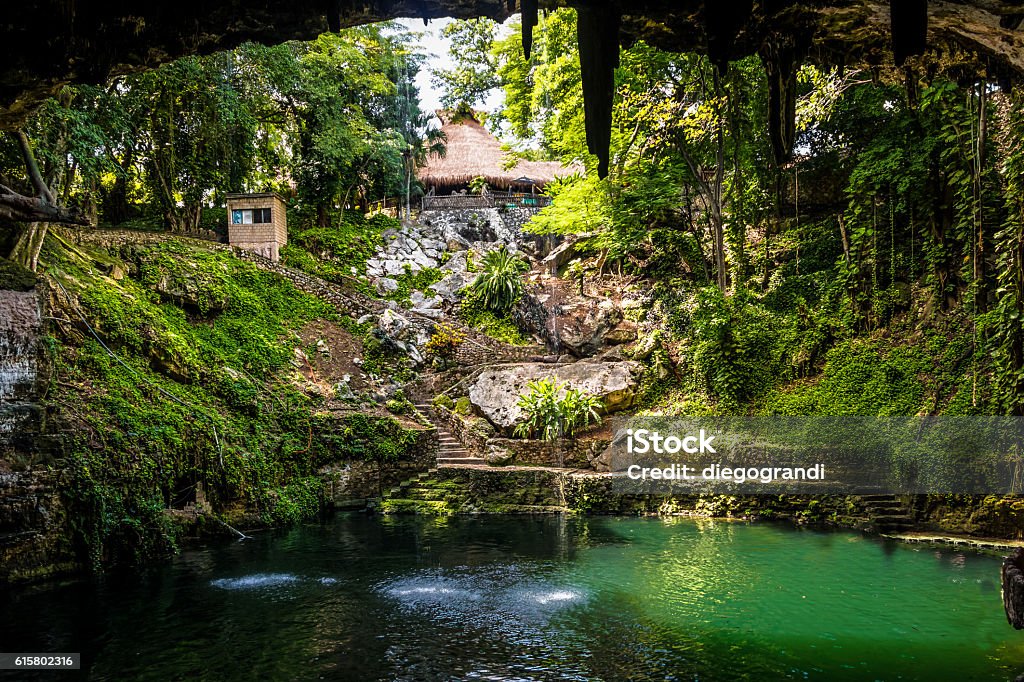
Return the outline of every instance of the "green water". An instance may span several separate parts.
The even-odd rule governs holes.
[[[0,651],[81,652],[86,663],[80,678],[100,680],[550,680],[776,680],[1007,680],[1024,671],[1024,634],[1007,626],[999,600],[999,558],[967,552],[897,544],[851,533],[806,531],[778,525],[627,518],[498,517],[430,519],[353,517],[183,553],[172,564],[140,575],[25,589],[5,595],[0,603]],[[73,674],[19,675],[18,679],[71,679]]]

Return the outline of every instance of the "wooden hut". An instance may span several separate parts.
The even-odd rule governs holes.
[[[287,244],[287,227],[285,202],[277,193],[248,193],[247,194],[231,193],[227,195],[228,233],[229,244],[259,254],[276,262],[279,258],[280,249]]]
[[[475,112],[437,111],[446,139],[446,153],[444,157],[431,156],[426,165],[418,170],[417,176],[427,192],[437,195],[447,195],[469,190],[470,183],[476,178],[483,178],[490,190],[521,192],[529,193],[542,190],[545,185],[556,177],[567,176],[582,170],[574,166],[568,167],[558,162],[540,162],[520,160],[512,167],[506,167],[506,155],[497,139],[481,125]]]

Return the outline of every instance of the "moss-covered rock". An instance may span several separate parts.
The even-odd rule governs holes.
[[[6,259],[0,258],[0,290],[27,291],[32,289],[36,285],[38,277],[35,273],[15,262]]]

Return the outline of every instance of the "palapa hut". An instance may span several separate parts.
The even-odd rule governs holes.
[[[521,160],[513,167],[506,168],[506,156],[499,141],[481,125],[475,112],[469,111],[438,111],[437,115],[442,123],[442,130],[446,136],[446,153],[444,157],[430,156],[426,165],[418,170],[417,176],[426,191],[441,195],[468,190],[472,180],[482,177],[490,190],[522,192],[538,191],[555,178],[567,176],[580,171],[575,167],[567,167],[558,162],[540,162]]]

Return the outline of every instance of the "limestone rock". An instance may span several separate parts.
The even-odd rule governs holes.
[[[560,317],[559,340],[562,346],[578,357],[584,357],[595,354],[602,346],[604,337],[622,321],[622,314],[612,301],[607,299],[599,301],[594,300],[569,306],[564,306]]]
[[[607,333],[604,338],[605,343],[612,345],[629,343],[637,339],[638,331],[638,325],[630,320],[625,320]]]
[[[455,271],[448,275],[441,280],[429,286],[429,289],[435,292],[442,299],[450,303],[454,303],[458,301],[459,297],[459,291],[473,281],[475,275],[465,271],[459,272]]]
[[[514,456],[508,449],[493,445],[489,445],[489,452],[484,453],[483,457],[489,466],[505,466],[512,463]]]
[[[474,407],[498,428],[507,431],[523,419],[523,414],[517,403],[521,394],[525,393],[528,382],[551,377],[573,389],[582,390],[596,395],[602,399],[606,412],[613,412],[630,407],[635,400],[639,365],[632,362],[621,362],[609,363],[594,361],[580,361],[568,365],[554,366],[542,363],[530,363],[498,366],[483,372],[469,389],[469,399]]]
[[[551,275],[557,275],[560,269],[566,265],[576,254],[575,244],[571,242],[564,242],[551,251],[542,261],[542,264]]]

